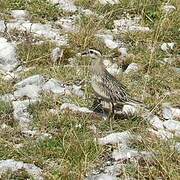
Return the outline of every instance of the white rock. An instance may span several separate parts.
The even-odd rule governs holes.
[[[57,29],[52,28],[52,26],[48,24],[34,23],[33,23],[26,21],[25,22],[17,21],[18,22],[13,22],[7,23],[7,30],[10,31],[15,29],[21,31],[25,31],[29,33],[32,33],[34,36],[47,38],[51,40],[53,42],[60,46],[65,45],[67,45],[67,36],[64,36],[59,34],[59,30]]]
[[[63,55],[63,50],[58,47],[57,47],[53,49],[51,53],[51,59],[53,63],[59,62],[58,61],[59,59],[60,61]]]
[[[127,68],[124,72],[126,74],[132,73],[133,72],[137,72],[139,69],[139,65],[136,63],[132,63],[130,64],[129,64]]]
[[[10,127],[4,123],[0,126],[1,129],[6,129]]]
[[[108,161],[106,166],[104,167],[103,168],[103,172],[113,176],[119,176],[117,175],[121,174],[122,170],[125,166],[125,165],[115,161],[115,162],[112,163],[112,161]]]
[[[170,65],[175,62],[176,59],[171,57],[167,57],[169,58],[165,58],[161,61],[160,62],[160,63],[165,64],[169,64]]]
[[[24,144],[21,143],[13,145],[14,148],[19,149],[24,147]]]
[[[171,43],[163,43],[161,46],[161,50],[162,50],[166,52],[169,50],[173,50],[173,49],[175,45],[175,43],[173,42]]]
[[[69,110],[73,111],[73,112],[88,113],[92,113],[94,112],[85,107],[81,107],[77,106],[74,104],[67,103],[63,103],[60,108],[60,111]]]
[[[176,73],[180,73],[180,68],[174,68],[174,69]]]
[[[179,131],[180,131],[180,122],[178,121],[172,120],[168,120],[163,123],[163,124],[166,129],[172,132]]]
[[[37,99],[40,95],[41,91],[41,87],[40,87],[36,85],[27,85],[21,88],[18,88],[14,93],[14,97],[18,99],[18,98],[27,97],[31,99]]]
[[[153,154],[149,152],[144,151],[140,151],[140,152],[134,149],[131,149],[126,147],[124,148],[120,149],[122,150],[117,150],[113,151],[112,156],[112,158],[116,160],[116,161],[121,160],[123,160],[135,158],[141,158],[148,159],[153,157]]]
[[[44,91],[50,92],[61,95],[65,94],[66,89],[67,87],[62,84],[63,83],[57,80],[52,78],[53,79],[51,79],[44,84],[42,88]]]
[[[149,116],[148,119],[149,123],[154,127],[152,128],[159,129],[164,129],[163,121],[159,119],[159,117],[155,115],[151,115],[153,116]]]
[[[42,133],[37,139],[38,143],[40,141],[44,141],[50,139],[52,139],[52,135],[48,133]]]
[[[167,103],[164,103],[163,106],[163,111],[162,109],[163,116],[164,118],[169,120],[176,119],[180,119],[180,109],[179,108],[171,107],[171,105]]]
[[[79,28],[80,27],[77,27],[75,22],[76,22],[77,17],[75,16],[71,16],[69,17],[63,17],[54,23],[57,23],[55,24],[60,25],[64,32],[78,32]]]
[[[163,115],[163,117],[166,119],[173,119],[173,117],[171,107],[167,106],[166,105],[163,109],[163,113],[162,111]]]
[[[74,12],[78,9],[77,8],[75,5],[73,0],[50,0],[51,3],[56,4],[60,4],[58,5],[59,7],[60,8],[67,12]]]
[[[8,159],[6,160],[1,160],[0,163],[0,176],[4,173],[5,173],[10,170],[11,171],[15,172],[16,171],[17,171],[21,169],[25,169],[29,174],[30,175],[36,180],[42,180],[44,179],[42,175],[42,170],[38,167],[33,164],[23,163],[25,162],[20,161],[16,161],[12,159]]]
[[[103,40],[105,44],[108,48],[113,49],[117,48],[119,46],[118,42],[114,41],[113,39],[113,35],[111,34],[100,34],[102,33],[96,35],[96,36],[102,39],[103,39]]]
[[[50,109],[49,112],[54,115],[58,115],[59,114],[59,110],[55,109]]]
[[[15,100],[15,99],[14,95],[13,95],[9,93],[1,96],[0,95],[0,100],[6,102],[10,102],[14,100]]]
[[[0,32],[4,32],[6,28],[5,23],[4,21],[0,20]]]
[[[80,13],[81,11],[83,15],[84,14],[85,16],[89,16],[98,15],[96,13],[91,11],[90,9],[86,9],[80,8]]]
[[[4,38],[0,38],[0,70],[1,70],[5,72],[11,71],[15,69],[14,68],[19,64],[19,62],[17,58],[16,51],[16,47],[13,43],[7,42],[8,41]]]
[[[104,5],[109,4],[113,5],[116,4],[120,3],[120,1],[118,0],[99,0],[100,4]]]
[[[22,101],[13,101],[12,103],[14,111],[13,110],[13,115],[14,119],[18,121],[20,126],[23,130],[27,130],[29,127],[32,121],[32,115],[29,114],[28,110],[28,106],[31,104],[33,104],[37,102],[36,100],[24,100]]]
[[[22,88],[28,85],[32,85],[41,86],[45,83],[45,78],[41,75],[35,75],[31,76],[19,82],[14,86],[17,88]]]
[[[117,43],[114,41],[110,39],[104,39],[104,41],[107,47],[111,49],[114,49],[118,47],[118,43]]]
[[[138,108],[136,106],[130,105],[124,105],[122,111],[122,113],[129,116],[133,116],[137,114],[138,112]]]
[[[140,17],[137,17],[133,18],[122,18],[118,20],[114,20],[114,25],[115,27],[113,31],[116,33],[123,32],[129,32],[127,31],[132,32],[148,32],[150,31],[149,27],[143,27],[139,25],[139,22],[141,18]]]
[[[175,148],[180,154],[180,143],[178,142],[176,142],[175,147]]]
[[[72,88],[72,94],[73,94],[79,97],[84,97],[84,93],[81,89],[81,86],[73,85]]]
[[[98,140],[99,144],[103,145],[110,144],[115,144],[120,143],[124,145],[125,145],[129,144],[132,140],[137,139],[141,138],[140,137],[133,135],[128,131],[123,131],[125,132],[119,132],[110,134],[102,138],[99,138]]]
[[[180,137],[180,130],[176,130],[174,135],[176,136],[174,137]]]
[[[129,149],[123,149],[120,151],[117,150],[113,151],[112,156],[112,158],[116,160],[117,162],[117,160],[121,160],[130,159],[135,157],[139,155],[138,151],[137,150]]]
[[[14,16],[12,17],[19,20],[23,20],[27,18],[28,16],[28,12],[25,10],[13,10],[9,13],[11,13],[11,16]]]
[[[118,47],[118,51],[119,51],[121,55],[120,54],[121,58],[123,58],[123,59],[127,57],[127,48],[123,47],[119,48]]]
[[[107,71],[112,75],[115,76],[121,73],[122,71],[123,70],[119,67],[118,66],[116,63],[113,63],[109,60],[105,59],[103,62],[105,66]]]
[[[89,176],[87,179],[88,180],[116,180],[118,179],[114,176],[109,175],[107,174],[101,173],[101,174]]]
[[[163,6],[163,9],[165,13],[171,13],[176,10],[176,7],[175,6],[166,4],[167,5]]]
[[[22,131],[23,135],[26,137],[34,137],[38,135],[40,133],[36,130],[33,130],[25,129],[23,130]]]
[[[159,138],[163,140],[173,139],[172,138],[174,137],[172,133],[166,130],[160,129],[157,131],[153,129],[149,128],[149,132],[153,134],[154,135],[155,135]]]

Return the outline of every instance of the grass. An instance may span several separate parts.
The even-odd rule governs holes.
[[[35,105],[29,106],[29,111],[33,116],[33,127],[43,133],[48,133],[52,134],[52,138],[38,141],[34,138],[28,138],[23,136],[18,124],[13,118],[13,111],[11,105],[0,101],[0,126],[4,123],[8,125],[8,128],[2,129],[0,133],[0,159],[8,159],[10,158],[28,163],[32,163],[42,168],[45,179],[83,179],[94,167],[100,167],[104,164],[111,153],[111,149],[107,147],[98,145],[94,138],[106,136],[110,132],[109,122],[97,117],[90,115],[77,114],[70,112],[61,113],[54,115],[48,111],[52,108],[58,109],[63,102],[71,102],[81,106],[91,107],[92,103],[93,92],[89,82],[90,76],[89,66],[92,61],[88,58],[84,58],[76,57],[76,53],[88,48],[92,48],[99,49],[105,55],[112,54],[118,63],[119,62],[117,49],[111,51],[94,35],[99,31],[105,28],[113,29],[113,21],[124,16],[124,12],[128,13],[132,16],[139,15],[142,17],[140,24],[150,27],[153,30],[149,33],[124,33],[117,35],[116,39],[123,40],[127,46],[129,54],[134,54],[127,59],[127,65],[132,62],[138,63],[141,67],[138,73],[127,75],[117,77],[128,87],[130,94],[142,100],[148,105],[153,107],[157,105],[154,111],[161,115],[161,104],[168,101],[175,105],[179,103],[179,97],[177,93],[172,96],[166,96],[165,94],[179,89],[179,74],[174,71],[174,67],[179,67],[179,62],[174,62],[171,64],[162,64],[161,61],[168,56],[172,58],[178,59],[179,45],[180,41],[179,36],[178,15],[179,17],[180,7],[177,0],[170,1],[170,3],[176,6],[176,11],[166,16],[161,9],[166,2],[162,0],[153,1],[149,0],[132,1],[128,0],[122,0],[119,4],[102,6],[97,2],[85,0],[75,0],[76,5],[90,9],[99,14],[87,17],[81,14],[76,23],[81,28],[78,33],[74,32],[68,33],[69,41],[69,47],[62,47],[64,50],[62,61],[57,64],[53,64],[50,60],[50,55],[52,50],[56,45],[48,41],[38,45],[32,44],[34,38],[29,34],[16,31],[9,32],[8,40],[25,40],[17,45],[17,49],[18,55],[22,63],[27,67],[35,67],[29,71],[21,74],[20,79],[23,79],[32,75],[41,74],[49,78],[55,78],[67,84],[73,84],[83,80],[86,82],[81,86],[84,89],[86,98],[84,99],[72,96],[62,97],[55,97],[51,94],[46,94],[42,96],[42,101]],[[178,154],[175,149],[170,148],[173,141],[164,142],[149,134],[147,130],[150,126],[139,117],[128,119],[120,119],[113,121],[113,132],[129,130],[133,133],[141,135],[144,139],[139,142],[134,142],[133,147],[140,150],[151,151],[157,153],[156,157],[152,162],[144,161],[139,161],[138,163],[128,162],[121,174],[121,178],[133,177],[136,179],[178,179],[180,175]],[[2,1],[0,0],[1,10],[0,18],[11,20],[9,13],[10,10],[19,9],[25,9],[29,12],[31,21],[43,23],[56,20],[60,17],[72,14],[64,12],[54,5],[45,0],[32,1],[12,0]],[[32,178],[23,170],[14,173],[8,172],[1,177],[4,179],[19,179]],[[0,95],[14,91],[14,82],[10,83],[0,78]],[[177,44],[169,56],[160,49],[160,45],[164,42],[174,42]],[[69,58],[75,58],[75,66],[67,66],[69,62]],[[15,144],[23,144],[21,148],[16,148]],[[91,127],[95,125],[96,129],[96,134]],[[104,18],[98,18],[101,14]],[[150,48],[154,48],[153,52]]]

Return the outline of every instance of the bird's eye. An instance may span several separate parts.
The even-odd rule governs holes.
[[[91,54],[95,53],[91,50],[88,52]]]

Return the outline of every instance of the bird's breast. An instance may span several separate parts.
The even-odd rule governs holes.
[[[101,77],[99,76],[93,75],[91,79],[91,84],[93,89],[96,94],[107,101],[110,101],[110,98],[107,93],[105,87],[103,87],[103,82]]]

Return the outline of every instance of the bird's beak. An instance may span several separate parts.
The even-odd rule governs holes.
[[[84,51],[80,53],[82,55],[80,56],[84,56],[87,55],[87,51]]]
[[[85,51],[77,53],[78,58],[79,57],[86,56],[87,55],[87,51]]]

